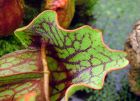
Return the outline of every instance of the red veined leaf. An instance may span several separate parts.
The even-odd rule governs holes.
[[[96,29],[92,29],[92,28],[88,26],[84,26],[74,30],[66,30],[59,26],[57,21],[56,18],[56,13],[53,11],[45,11],[42,13],[37,17],[27,26],[23,28],[19,29],[18,28],[15,32],[16,36],[20,39],[23,44],[27,47],[34,42],[34,36],[39,36],[40,40],[42,40],[42,39],[47,43],[47,47],[46,51],[48,68],[51,74],[50,77],[50,88],[51,101],[59,101],[65,94],[65,100],[67,101],[69,96],[75,91],[79,89],[84,86],[96,89],[100,89],[103,87],[104,79],[107,73],[113,70],[121,69],[127,65],[128,64],[128,60],[126,60],[126,53],[120,51],[112,50],[104,44],[101,33],[100,31]]]
[[[37,99],[34,101],[44,101],[45,99],[43,95],[42,88],[41,80],[39,79],[34,79],[32,80],[28,80],[21,82],[13,84],[8,84],[2,87],[0,87],[0,101],[29,101],[27,100],[23,100],[26,99],[30,99],[29,97],[27,96],[31,95],[29,96],[34,98],[32,98],[31,99],[32,99],[35,98],[33,99]],[[32,101],[32,100],[28,100],[31,101]]]
[[[28,50],[22,50],[11,53],[4,56],[0,58],[0,86],[2,86],[2,85],[11,83],[24,80],[28,78],[29,79],[35,78],[42,77],[43,74],[41,73],[43,69],[42,66],[40,54],[37,50],[30,50],[26,49]]]

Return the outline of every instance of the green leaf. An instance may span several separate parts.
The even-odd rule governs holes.
[[[44,95],[43,97],[44,92],[42,92],[43,86],[42,80],[43,74],[43,67],[40,54],[40,50],[33,49],[31,50],[26,49],[24,50],[20,50],[6,55],[0,58],[0,101],[38,101],[35,99],[42,99],[42,101],[44,100]]]
[[[35,80],[26,81],[14,84],[8,85],[1,87],[0,88],[0,101],[38,101],[34,99],[42,99],[42,101],[44,101],[42,96],[41,87],[41,80],[39,79],[33,79]],[[28,100],[31,99],[33,100]],[[31,96],[28,96],[29,95]]]
[[[51,94],[51,101],[59,101],[65,93],[65,99],[67,101],[69,96],[74,93],[70,90],[80,89],[81,86],[84,86],[96,89],[101,89],[103,86],[104,81],[106,74],[112,70],[122,69],[124,67],[128,64],[128,61],[124,58],[126,57],[126,53],[120,51],[112,50],[104,44],[102,37],[102,35],[100,31],[96,29],[92,29],[92,28],[88,26],[84,26],[74,30],[66,30],[62,28],[58,25],[58,21],[55,21],[56,17],[56,13],[53,11],[45,11],[38,16],[27,26],[23,28],[19,29],[18,28],[15,32],[16,36],[20,39],[23,44],[23,45],[27,47],[31,45],[37,46],[33,43],[36,42],[40,43],[40,40],[44,40],[48,43],[47,52],[47,58],[48,66],[50,70],[51,74],[51,83],[50,85],[52,89]],[[35,37],[39,38],[35,42]]]
[[[4,56],[0,58],[0,86],[3,86],[1,85],[17,82],[22,81],[27,79],[27,78],[29,79],[42,77],[43,75],[41,74],[42,70],[42,66],[40,58],[40,53],[36,50],[31,50],[25,49],[27,50],[22,50],[11,53]]]

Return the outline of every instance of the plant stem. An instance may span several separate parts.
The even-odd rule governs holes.
[[[42,41],[41,50],[41,55],[42,59],[41,57],[43,66],[44,74],[44,90],[46,101],[50,101],[50,96],[49,91],[50,93],[49,86],[49,82],[50,72],[48,68],[47,62],[46,51],[46,46],[47,46],[46,42]]]

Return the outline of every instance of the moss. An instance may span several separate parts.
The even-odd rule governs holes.
[[[8,37],[2,38],[0,38],[0,56],[1,56],[8,53],[12,52],[16,50],[22,49],[23,48],[21,44],[17,38],[13,35]]]

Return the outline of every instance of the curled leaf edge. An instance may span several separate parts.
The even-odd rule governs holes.
[[[20,39],[18,36],[17,34],[16,36],[16,32],[24,30],[33,24],[34,21],[40,16],[44,13],[51,12],[55,13],[55,22],[57,26],[60,30],[63,30],[67,32],[74,32],[81,29],[86,28],[88,28],[96,31],[99,32],[101,41],[102,41],[103,46],[107,48],[109,51],[114,52],[120,52],[125,54],[126,56],[127,54],[127,53],[121,50],[118,50],[112,49],[104,43],[104,39],[102,33],[103,32],[98,29],[94,28],[94,29],[90,26],[89,25],[85,25],[75,29],[71,30],[62,28],[59,24],[58,20],[58,16],[56,12],[52,10],[46,10],[41,13],[31,21],[28,25],[21,28],[16,29],[14,32],[16,37]],[[70,90],[71,89],[74,87],[81,86],[87,87],[93,89],[98,90],[103,88],[104,82],[106,75],[112,71],[117,70],[119,70],[125,67],[129,64],[129,61],[125,58],[127,61],[126,65],[122,67],[118,68],[113,68],[108,71],[105,72],[102,80],[102,84],[101,87],[97,88],[95,88],[87,84],[83,83],[73,84],[69,87],[68,88],[66,91],[65,96],[64,97],[65,101],[68,101],[69,95],[68,97],[68,93]],[[26,47],[28,46],[26,44],[22,44]]]

